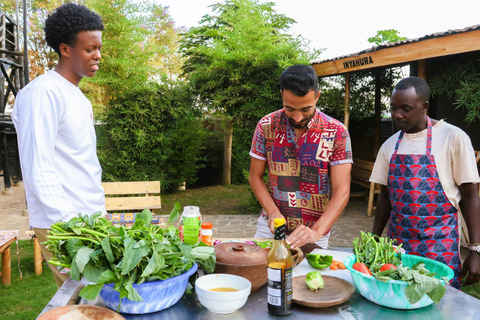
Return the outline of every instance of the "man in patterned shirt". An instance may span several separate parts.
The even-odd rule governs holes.
[[[340,122],[322,113],[316,106],[320,94],[317,77],[313,68],[305,65],[295,65],[285,69],[280,78],[280,92],[283,99],[283,108],[265,116],[259,121],[254,134],[250,153],[251,161],[249,180],[251,188],[263,208],[257,223],[257,231],[255,237],[273,238],[273,222],[275,218],[285,218],[287,226],[287,243],[294,247],[300,247],[308,243],[315,243],[323,248],[327,248],[330,229],[348,202],[350,190],[350,178],[352,155],[349,134],[345,126]],[[268,183],[265,184],[263,177],[268,167]]]

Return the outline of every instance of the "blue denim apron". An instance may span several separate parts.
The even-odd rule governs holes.
[[[461,261],[459,253],[458,211],[450,202],[445,193],[439,178],[434,157],[431,153],[432,129],[431,121],[428,117],[426,154],[397,154],[404,132],[401,132],[397,141],[394,152],[390,160],[388,178],[388,190],[392,209],[387,234],[391,238],[397,240],[397,244],[401,244],[408,254],[413,254],[426,257],[447,264],[454,272],[454,277],[449,283],[460,290],[460,283]]]

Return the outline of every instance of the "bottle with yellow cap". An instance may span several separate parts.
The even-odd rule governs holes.
[[[292,314],[292,303],[293,295],[292,274],[293,260],[292,255],[286,244],[285,235],[285,219],[281,218],[274,219],[275,232],[272,247],[267,257],[268,267],[268,295],[267,299],[268,303],[268,309],[269,313],[280,316]]]

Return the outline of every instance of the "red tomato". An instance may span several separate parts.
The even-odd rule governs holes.
[[[353,264],[352,268],[360,272],[368,275],[372,275],[371,271],[369,269],[365,264],[356,262],[358,263]]]
[[[380,270],[381,272],[384,271],[392,269],[395,270],[398,268],[395,265],[391,264],[384,264],[381,268]]]

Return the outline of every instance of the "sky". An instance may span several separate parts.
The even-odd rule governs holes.
[[[321,54],[319,61],[358,52],[371,47],[367,39],[376,35],[377,31],[387,29],[397,29],[401,36],[413,39],[434,33],[463,28],[480,24],[480,0],[404,0],[400,1],[380,0],[270,0],[277,5],[273,8],[278,12],[294,19],[297,23],[292,26],[291,34],[300,35],[311,41],[310,47],[327,49]],[[208,6],[215,3],[223,3],[225,0],[155,0],[161,4],[169,7],[169,11],[177,27],[183,26],[189,28],[197,25],[203,15],[212,13]]]

